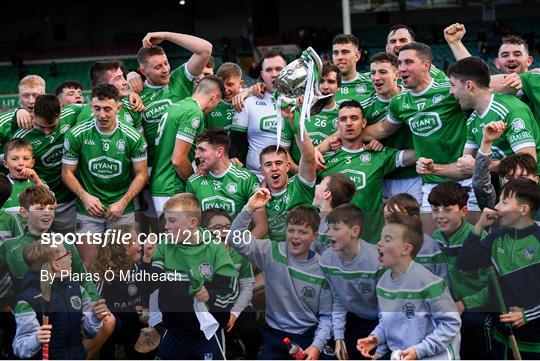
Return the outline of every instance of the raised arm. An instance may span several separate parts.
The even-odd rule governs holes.
[[[465,26],[459,23],[455,23],[444,29],[444,35],[445,39],[449,46],[456,60],[458,61],[464,58],[470,57],[471,55],[462,42],[462,39],[466,32]]]

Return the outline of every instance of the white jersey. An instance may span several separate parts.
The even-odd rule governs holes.
[[[233,119],[232,130],[243,132],[247,132],[249,146],[245,165],[261,179],[259,155],[264,148],[268,146],[277,144],[277,116],[274,99],[270,93],[266,92],[262,99],[254,96],[247,98],[242,111],[235,113]],[[291,147],[292,134],[289,126],[283,121],[282,126],[281,145],[286,148]]]

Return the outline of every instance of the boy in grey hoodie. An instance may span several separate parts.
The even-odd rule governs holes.
[[[421,222],[416,218],[411,218],[403,214],[393,213],[387,219],[381,235],[381,239],[377,245],[379,252],[379,261],[383,267],[388,268],[377,284],[377,292],[379,307],[379,323],[370,336],[358,340],[357,347],[364,357],[371,357],[370,352],[376,348],[375,358],[380,358],[391,352],[397,353],[398,359],[459,359],[460,333],[461,320],[444,280],[428,271],[425,267],[413,261],[422,244],[423,235]]]
[[[331,336],[332,295],[328,284],[319,266],[319,256],[309,247],[316,238],[320,220],[316,210],[305,206],[298,206],[288,212],[287,219],[286,242],[278,242],[267,239],[255,239],[248,230],[254,212],[266,206],[271,197],[270,190],[261,187],[250,199],[233,223],[227,240],[239,253],[265,272],[266,302],[266,318],[267,328],[262,332],[263,336],[260,359],[289,359],[288,351],[282,340],[287,337],[304,349],[308,359],[318,359],[325,345]]]

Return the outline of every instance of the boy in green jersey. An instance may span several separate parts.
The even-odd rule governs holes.
[[[493,315],[493,325],[490,331],[491,346],[490,359],[507,359],[511,357],[508,328],[512,327],[517,345],[523,359],[538,359],[540,355],[540,284],[539,280],[540,268],[540,227],[533,220],[534,215],[540,206],[540,191],[537,184],[533,180],[519,178],[509,181],[502,189],[500,199],[494,210],[485,208],[478,222],[469,234],[457,259],[457,267],[465,272],[493,266],[504,304],[493,305],[492,310],[501,311]],[[493,225],[497,220],[498,227],[492,229],[486,237],[481,238],[483,230]]]
[[[259,188],[259,182],[256,176],[249,170],[238,166],[229,160],[228,153],[230,146],[230,140],[225,129],[208,129],[196,135],[195,142],[196,147],[195,156],[199,163],[199,170],[202,174],[195,173],[187,179],[186,191],[195,195],[201,204],[202,211],[214,208],[224,209],[233,219],[238,214],[254,192]],[[262,209],[254,217],[254,227],[251,232],[257,237],[263,237],[268,232],[266,212]]]
[[[484,331],[484,324],[487,314],[483,311],[488,302],[488,276],[485,268],[467,272],[458,269],[456,265],[459,254],[463,251],[463,244],[474,227],[464,219],[467,212],[468,189],[454,182],[445,182],[437,185],[431,192],[428,199],[432,209],[432,216],[437,227],[433,235],[439,245],[448,266],[449,286],[452,295],[462,319],[462,332],[461,353],[462,359],[486,359],[486,345]]]
[[[171,197],[185,190],[187,180],[194,172],[192,163],[195,155],[193,144],[196,136],[205,129],[204,116],[215,108],[222,98],[223,91],[223,81],[218,77],[211,75],[201,80],[193,95],[171,106],[161,119],[155,140],[155,157],[152,169],[150,188],[154,207],[158,215],[163,214],[163,205]]]
[[[9,173],[7,176],[12,184],[12,194],[6,201],[2,207],[12,214],[19,214],[19,203],[18,196],[26,187],[34,185],[45,185],[33,168],[35,161],[32,146],[27,140],[17,138],[10,141],[5,145],[4,150],[5,157],[3,163],[4,167],[8,169]]]
[[[223,98],[214,110],[205,116],[206,126],[209,128],[221,128],[228,131],[231,127],[235,110],[231,103],[233,97],[240,93],[243,87],[244,83],[242,79],[242,70],[236,63],[223,63],[218,69],[216,75],[223,80],[225,91]]]
[[[64,139],[65,135],[76,123],[77,115],[80,110],[80,105],[66,105],[61,110],[58,99],[50,94],[37,97],[34,109],[35,114],[34,127],[29,130],[21,129],[14,133],[14,138],[20,138],[31,143],[33,150],[35,161],[34,169],[47,185],[55,194],[58,204],[55,210],[55,218],[51,229],[56,232],[65,233],[74,231],[76,222],[75,195],[62,183],[61,174]]]
[[[64,137],[64,154],[62,160],[62,181],[77,197],[77,232],[102,232],[117,225],[134,223],[134,206],[132,200],[142,189],[148,179],[146,143],[140,134],[132,127],[118,120],[117,115],[120,108],[118,90],[111,84],[102,84],[92,90],[92,110],[95,118],[74,127]],[[89,266],[97,255],[97,245],[84,243],[80,248],[83,259]]]

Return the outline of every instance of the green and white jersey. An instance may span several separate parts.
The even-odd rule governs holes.
[[[185,191],[185,183],[178,175],[171,161],[174,150],[176,139],[177,139],[193,144],[196,135],[204,130],[204,114],[200,106],[197,101],[190,97],[171,106],[161,119],[154,139],[155,153],[153,168],[151,176],[150,191],[153,196],[172,196],[178,193]],[[194,161],[194,149],[192,147],[188,155],[190,161]]]
[[[247,132],[247,136],[249,144],[246,162],[246,166],[261,179],[259,155],[264,148],[268,146],[277,144],[277,116],[275,102],[271,94],[266,92],[262,99],[254,96],[246,98],[243,110],[235,114],[233,118],[232,130],[243,132]],[[282,124],[281,145],[286,148],[290,147],[293,138],[291,129],[286,121],[282,119]]]
[[[16,111],[19,109],[13,109],[0,114],[0,155],[3,159],[4,146],[12,137],[13,128],[13,124],[16,120]],[[7,173],[7,171],[4,167],[0,167],[3,173]]]
[[[32,144],[35,161],[34,169],[42,180],[46,183],[55,194],[58,204],[74,200],[75,196],[63,183],[61,177],[62,160],[65,134],[76,125],[79,112],[84,108],[77,104],[72,104],[62,108],[60,118],[57,126],[52,134],[47,135],[38,128],[35,127],[29,130],[20,129],[14,134],[13,138],[22,138],[27,140]]]
[[[125,97],[120,100],[122,106],[117,116],[119,119],[130,125],[136,129],[141,133],[143,132],[141,117],[141,113],[138,113],[133,110],[132,106],[129,101],[129,97]],[[78,117],[76,122],[83,122],[91,120],[93,117],[93,115],[90,103],[85,104]]]
[[[407,123],[412,133],[413,142],[417,158],[424,157],[432,159],[437,164],[450,164],[454,162],[462,155],[466,137],[466,113],[461,108],[457,100],[449,94],[450,82],[442,82],[432,79],[430,84],[424,91],[417,93],[407,90],[392,98],[388,118],[390,122],[397,124]],[[434,184],[453,180],[449,178],[433,175],[422,176],[424,183]]]
[[[14,179],[8,174],[7,178],[10,182],[12,186],[12,191],[10,196],[5,202],[2,206],[2,209],[4,209],[8,212],[18,216],[19,213],[20,205],[18,196],[28,187],[36,185],[34,181],[26,179]]]
[[[364,116],[367,120],[367,124],[371,125],[384,120],[387,116],[389,111],[390,99],[386,100],[379,97],[376,92],[374,93],[361,104]],[[381,140],[382,144],[391,148],[401,150],[410,149],[414,149],[411,130],[407,127],[403,126],[397,131],[389,137]],[[399,168],[384,177],[388,179],[398,179],[409,178],[418,176],[414,166],[411,167]]]
[[[511,95],[494,93],[491,97],[491,101],[483,114],[478,114],[475,110],[471,115],[467,121],[467,137],[465,148],[474,149],[479,149],[483,136],[483,128],[488,124],[492,122],[501,120],[506,124],[506,128],[502,136],[494,141],[492,147],[492,158],[496,160],[500,160],[526,147],[536,147],[537,157],[540,155],[540,131],[532,113],[528,106],[517,98]]]
[[[221,128],[229,131],[232,126],[234,116],[236,112],[232,104],[222,99],[215,109],[207,114],[206,113],[205,119],[207,128]]]
[[[391,148],[386,147],[380,152],[376,152],[368,151],[363,148],[356,150],[352,150],[342,147],[334,152],[329,152],[324,155],[326,169],[319,172],[319,178],[323,179],[326,175],[334,173],[342,173],[349,177],[356,185],[356,192],[352,200],[353,203],[363,211],[365,216],[364,227],[362,233],[362,238],[368,242],[375,243],[380,239],[380,231],[382,227],[382,213],[381,209],[382,203],[382,185],[383,177],[397,168],[402,166],[403,151],[399,151]]]
[[[18,236],[22,234],[23,228],[21,223],[18,217],[6,211],[7,210],[0,209],[0,245],[7,239],[12,238]]]
[[[132,164],[147,160],[146,142],[136,129],[118,120],[115,128],[112,133],[103,133],[98,129],[95,119],[76,125],[65,136],[62,163],[73,165],[77,165],[78,179],[84,189],[90,194],[98,198],[106,210],[111,203],[116,202],[125,195],[132,181]],[[77,199],[76,208],[78,213],[89,215],[81,200]],[[133,201],[125,208],[125,213],[134,212]]]
[[[309,182],[304,179],[299,175],[295,175],[289,179],[287,187],[278,193],[272,193],[270,201],[266,204],[266,209],[268,220],[268,235],[271,240],[281,242],[286,240],[286,220],[288,211],[295,207],[300,205],[311,206],[314,199],[315,181]]]
[[[520,76],[522,83],[522,91],[526,98],[527,99],[523,99],[530,107],[533,112],[535,117],[538,122],[540,122],[540,72],[528,72],[520,74]]]
[[[238,279],[254,279],[254,276],[251,263],[233,248],[229,247],[227,249],[232,260],[238,273]]]
[[[312,142],[313,146],[317,146],[329,136],[333,134],[337,130],[338,112],[338,106],[336,102],[335,106],[330,109],[322,109],[320,113],[310,117],[305,123],[306,131],[307,131]],[[294,141],[291,148],[291,155],[296,165],[300,160],[301,154],[297,144]]]
[[[184,64],[171,72],[169,84],[162,86],[155,86],[151,85],[147,82],[145,82],[143,91],[139,94],[146,108],[142,113],[142,124],[148,145],[148,163],[150,167],[153,163],[154,157],[155,142],[158,132],[158,126],[162,117],[167,111],[170,105],[192,95],[193,89],[193,82],[195,78],[188,70],[186,64]]]
[[[342,79],[341,85],[336,94],[335,99],[338,105],[345,100],[355,100],[360,103],[364,100],[374,92],[374,87],[371,81],[370,73],[357,73],[354,79],[348,81]]]
[[[186,191],[195,195],[201,204],[202,212],[212,208],[218,208],[223,209],[234,219],[239,212],[240,212],[251,196],[259,188],[259,183],[258,179],[253,173],[246,169],[230,163],[229,167],[223,174],[217,175],[209,171],[205,177],[195,173],[187,179]]]

